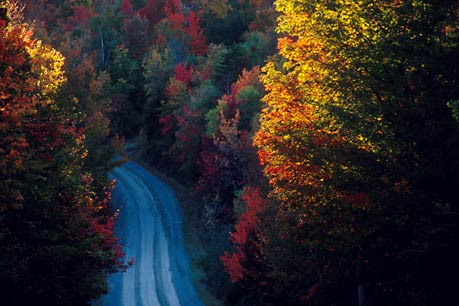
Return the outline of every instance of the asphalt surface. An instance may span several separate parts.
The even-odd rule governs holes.
[[[120,238],[126,254],[126,262],[133,257],[136,263],[124,273],[116,273],[109,279],[110,293],[101,299],[100,304],[108,306],[203,306],[191,283],[188,270],[188,261],[183,242],[182,227],[182,213],[175,196],[170,187],[139,165],[133,162],[129,162],[111,171],[111,175],[117,182],[112,201],[114,208],[121,209],[115,225],[115,232]]]

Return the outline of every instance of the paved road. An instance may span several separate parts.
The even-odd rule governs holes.
[[[115,231],[125,246],[126,259],[135,258],[135,264],[126,273],[118,273],[112,276],[109,281],[111,290],[101,301],[104,306],[203,306],[192,285],[189,277],[187,256],[183,245],[181,210],[171,188],[136,163],[129,162],[111,172],[111,176],[116,179],[117,185],[113,194],[113,205],[121,210],[115,227]]]

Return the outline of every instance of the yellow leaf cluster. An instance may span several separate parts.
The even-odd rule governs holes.
[[[64,73],[62,68],[64,64],[64,57],[57,51],[50,46],[42,43],[39,39],[27,50],[31,58],[32,70],[37,76],[37,86],[44,97],[56,92],[66,80]]]

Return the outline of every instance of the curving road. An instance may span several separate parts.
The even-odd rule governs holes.
[[[124,273],[115,274],[109,279],[110,293],[102,298],[101,303],[106,306],[203,306],[192,285],[188,272],[188,262],[183,242],[181,210],[171,189],[165,184],[142,167],[134,162],[129,162],[112,171],[111,175],[117,182],[112,201],[115,208],[121,209],[115,227],[115,231],[122,241],[127,260],[131,258],[135,258],[135,264]]]

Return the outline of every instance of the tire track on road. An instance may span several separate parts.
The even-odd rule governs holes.
[[[114,195],[113,202],[122,207],[116,222],[116,232],[125,245],[126,259],[135,258],[135,266],[124,273],[117,273],[110,278],[110,287],[117,291],[121,289],[122,293],[112,291],[102,299],[102,305],[109,306],[139,306],[203,306],[191,284],[188,273],[188,262],[183,243],[181,224],[181,211],[171,189],[157,178],[136,163],[130,162],[112,171],[112,175],[117,181],[117,185]]]

